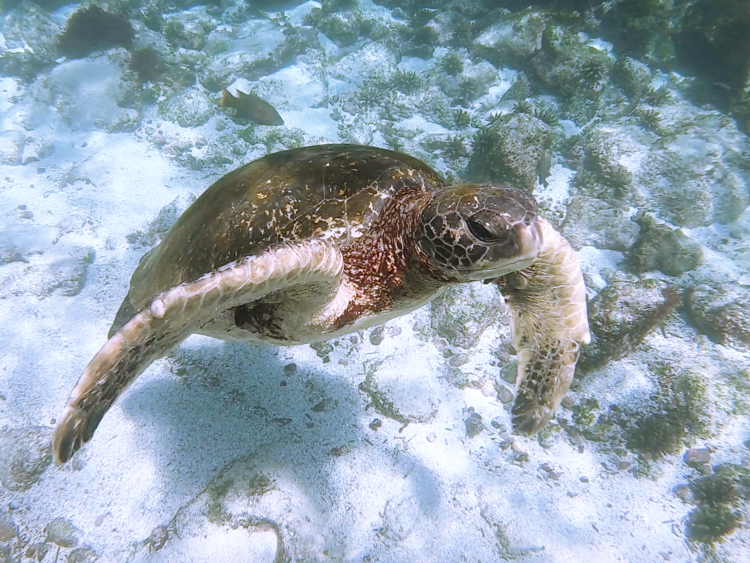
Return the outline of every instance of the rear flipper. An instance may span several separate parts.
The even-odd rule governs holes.
[[[299,284],[339,284],[343,263],[341,252],[336,248],[322,241],[308,241],[295,245],[278,245],[257,256],[248,257],[225,266],[192,282],[182,284],[160,294],[122,326],[101,349],[87,367],[73,390],[56,429],[53,441],[53,454],[57,465],[67,462],[84,443],[90,440],[101,419],[117,398],[152,362],[165,355],[176,345],[224,310],[259,299],[270,293]]]
[[[537,433],[554,417],[555,412],[572,382],[581,344],[590,342],[584,282],[577,258],[567,241],[543,219],[542,224],[543,247],[536,260],[530,267],[502,278],[499,283],[510,307],[512,343],[517,352],[518,370],[516,385],[517,394],[511,411],[513,426],[518,433],[531,435]]]

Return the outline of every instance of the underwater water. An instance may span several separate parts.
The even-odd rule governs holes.
[[[22,0],[0,6],[0,562],[471,562],[750,561],[750,140],[750,17],[745,0],[702,0],[373,2],[369,0],[184,2],[180,0],[114,1],[92,5]],[[397,150],[422,160],[451,182],[487,182],[514,186],[535,196],[540,214],[571,243],[583,270],[592,340],[579,357],[575,379],[553,421],[532,438],[513,433],[510,414],[518,363],[502,296],[496,284],[459,284],[413,313],[332,340],[297,346],[246,345],[193,335],[149,367],[108,410],[91,441],[62,467],[52,463],[53,432],[78,377],[102,346],[142,256],[161,241],[177,218],[212,182],[245,163],[277,151],[322,143],[354,143]]]

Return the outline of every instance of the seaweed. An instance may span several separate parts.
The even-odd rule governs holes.
[[[470,78],[465,78],[457,86],[458,91],[452,102],[463,107],[469,107],[473,101],[477,99],[483,92],[483,87],[479,84],[477,80]]]
[[[128,19],[123,15],[106,12],[97,6],[93,5],[76,11],[70,18],[64,30],[58,38],[58,50],[60,54],[70,58],[83,58],[95,50],[111,48],[116,46],[131,47],[135,32]]]
[[[392,84],[397,90],[405,94],[413,94],[422,84],[422,79],[415,71],[403,71],[399,69],[392,78]]]
[[[455,76],[464,70],[464,63],[462,58],[455,52],[450,52],[440,59],[438,66],[443,72],[449,76]]]
[[[412,35],[412,41],[415,46],[422,47],[428,47],[431,53],[434,47],[438,42],[439,36],[437,31],[434,27],[427,25],[417,28]]]
[[[559,125],[559,118],[553,110],[546,108],[540,109],[535,107],[533,114],[536,118],[541,120],[546,124],[553,127]]]
[[[469,113],[464,110],[456,110],[453,114],[454,122],[458,128],[468,127],[471,123],[471,117]]]
[[[643,101],[649,104],[656,105],[661,105],[670,99],[672,94],[666,86],[662,85],[657,88],[649,85],[643,94]]]
[[[534,107],[532,103],[526,99],[522,99],[515,103],[512,110],[514,113],[521,114],[533,115],[534,111]]]
[[[640,416],[643,409],[625,412],[617,422],[623,428],[627,447],[653,458],[675,453],[682,447],[689,436],[704,436],[708,430],[707,401],[707,389],[700,375],[689,371],[674,373],[672,366],[657,368],[660,388],[651,396],[652,406],[649,412],[640,418],[632,418]]]
[[[658,110],[648,107],[636,109],[636,113],[642,126],[647,129],[658,133],[661,131],[663,124],[663,119]]]
[[[438,13],[437,10],[429,8],[424,7],[417,10],[414,14],[411,20],[412,25],[416,27],[422,27],[428,24],[432,19],[434,15]]]
[[[487,153],[495,149],[495,147],[500,143],[500,134],[492,128],[490,123],[488,126],[482,127],[475,133],[472,139],[472,151],[475,153]]]
[[[462,138],[457,135],[449,138],[444,147],[443,151],[446,156],[451,159],[456,159],[470,156]]]
[[[725,505],[702,505],[691,511],[688,517],[687,528],[687,535],[691,541],[696,542],[709,544],[714,543],[723,537],[732,533],[740,522],[740,516],[739,512]]]
[[[750,500],[750,470],[734,464],[728,463],[715,467],[712,474],[703,476],[691,481],[690,486],[694,502],[699,505],[688,515],[687,530],[688,538],[694,542],[709,544],[714,543],[733,532],[741,523],[741,513],[737,510],[744,501]]]
[[[129,63],[129,68],[136,73],[140,81],[145,83],[149,81],[156,82],[161,76],[165,69],[163,61],[161,57],[157,51],[150,47],[138,50],[131,53],[131,57]]]
[[[371,108],[380,104],[385,96],[383,91],[375,81],[368,80],[363,83],[361,89],[356,93],[356,97],[363,106],[367,108]]]
[[[597,84],[605,78],[608,70],[607,65],[602,59],[596,58],[589,58],[582,63],[580,67],[580,74],[584,82],[592,85]]]

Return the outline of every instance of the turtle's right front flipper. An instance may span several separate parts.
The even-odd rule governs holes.
[[[313,240],[294,245],[277,245],[258,255],[244,258],[191,282],[182,284],[158,295],[119,329],[101,349],[87,367],[73,390],[56,429],[53,442],[53,454],[57,465],[67,462],[84,443],[90,440],[101,419],[120,394],[154,361],[163,356],[202,325],[216,317],[221,311],[257,300],[271,293],[297,285],[316,284],[329,284],[333,287],[339,283],[344,262],[339,249],[325,242]]]
[[[531,436],[538,432],[553,418],[573,379],[580,346],[590,341],[584,280],[576,255],[566,240],[545,220],[539,219],[543,241],[543,246],[535,262],[524,270],[507,275],[499,283],[510,307],[511,333],[518,360],[517,393],[511,412],[514,431]]]

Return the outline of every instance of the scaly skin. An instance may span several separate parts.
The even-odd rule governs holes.
[[[292,245],[280,245],[267,250],[259,255],[240,260],[192,282],[182,284],[158,295],[112,336],[88,365],[72,392],[56,429],[53,441],[53,456],[58,465],[66,463],[84,443],[90,440],[101,419],[117,398],[141,373],[157,359],[162,357],[199,327],[221,311],[293,286],[309,284],[336,286],[340,281],[343,264],[341,250],[329,244],[314,240]]]
[[[507,276],[499,282],[510,308],[512,342],[518,356],[517,394],[511,411],[514,429],[521,434],[531,435],[541,430],[551,419],[571,384],[581,345],[591,341],[588,324],[585,287],[579,264],[574,252],[566,240],[545,219],[538,219],[542,228],[543,246],[532,266]]]

